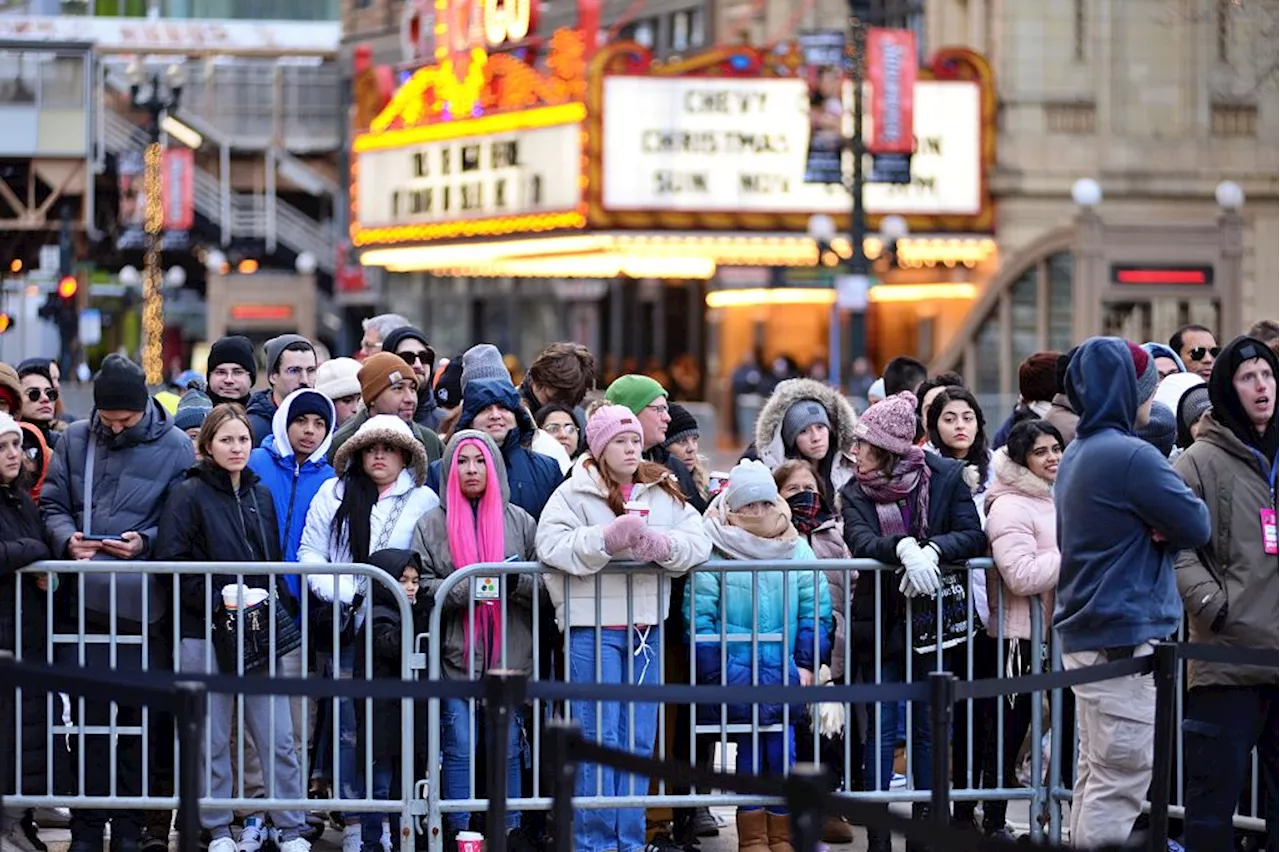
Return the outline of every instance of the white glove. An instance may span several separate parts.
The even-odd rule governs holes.
[[[897,553],[905,569],[904,576],[900,585],[900,592],[910,598],[919,595],[936,596],[941,586],[940,574],[937,564],[924,554],[916,541],[909,538],[900,542],[897,548]]]

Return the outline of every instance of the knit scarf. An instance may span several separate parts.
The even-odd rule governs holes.
[[[746,516],[729,511],[722,495],[714,500],[704,519],[704,527],[714,546],[728,558],[743,560],[793,560],[798,533],[791,524],[789,509],[784,501],[779,500],[773,509],[760,516]]]
[[[886,475],[880,470],[865,474],[859,470],[856,475],[862,490],[875,504],[882,536],[901,536],[910,534],[906,528],[899,502],[914,497],[914,502],[910,507],[910,514],[916,537],[921,538],[927,537],[930,471],[926,463],[924,451],[918,447],[912,447],[899,459],[890,475]]]
[[[814,491],[801,491],[787,498],[787,502],[791,510],[793,526],[803,535],[808,537],[827,519],[823,517],[821,495]]]
[[[478,563],[502,563],[505,557],[504,504],[495,461],[486,443],[474,438],[468,438],[459,442],[450,463],[451,470],[446,483],[446,522],[450,552],[456,571]],[[470,622],[470,613],[466,617],[469,623],[464,625],[464,659],[470,660],[478,632],[484,644],[486,671],[499,665],[502,642],[502,628],[500,602],[496,601],[477,602],[474,611],[475,622]],[[488,477],[485,491],[478,500],[472,501],[463,495],[458,477],[452,469],[462,448],[470,446],[477,448],[482,453]]]

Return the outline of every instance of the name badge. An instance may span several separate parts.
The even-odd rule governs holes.
[[[475,599],[479,601],[495,601],[500,599],[500,585],[499,578],[495,576],[493,577],[483,577],[475,579]]]
[[[1272,508],[1263,508],[1261,512],[1261,520],[1265,553],[1269,555],[1277,555],[1280,551],[1280,542],[1278,542],[1277,519],[1277,510]]]

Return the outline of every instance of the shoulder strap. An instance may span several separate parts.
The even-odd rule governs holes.
[[[87,431],[85,468],[84,473],[83,514],[82,533],[86,536],[91,535],[92,525],[93,481],[96,451],[96,437],[93,430],[92,422],[90,420]]]
[[[395,527],[408,501],[411,492],[406,492],[395,498],[395,502],[387,519],[379,534],[377,543],[372,550],[374,552],[385,549],[389,543]]]

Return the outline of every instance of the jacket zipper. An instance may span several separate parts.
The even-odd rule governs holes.
[[[282,552],[287,551],[287,545],[292,523],[292,513],[294,509],[296,496],[296,490],[300,476],[300,465],[295,460],[294,471],[290,495],[286,517],[286,521],[281,534],[281,546]]]

